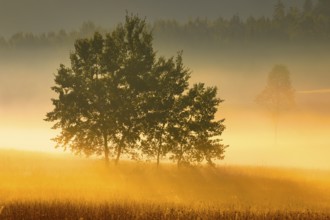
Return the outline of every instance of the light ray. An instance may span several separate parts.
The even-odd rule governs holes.
[[[317,94],[330,93],[330,89],[318,89],[314,90],[307,90],[297,91],[297,93],[304,94]]]

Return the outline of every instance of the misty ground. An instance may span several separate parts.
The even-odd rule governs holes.
[[[50,154],[19,151],[0,150],[0,206],[17,202],[46,202],[57,201],[84,202],[96,204],[101,204],[105,202],[118,203],[129,202],[159,204],[170,204],[175,206],[202,207],[211,207],[222,210],[297,211],[303,211],[324,212],[330,208],[329,171],[250,166],[218,166],[217,168],[203,167],[178,168],[170,164],[162,164],[158,170],[154,163],[129,162],[123,162],[118,166],[111,164],[107,169],[102,160],[68,156],[57,156]]]

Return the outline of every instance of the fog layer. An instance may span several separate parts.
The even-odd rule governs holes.
[[[269,53],[277,49],[269,47],[267,57],[264,51],[253,51],[253,56],[246,50],[243,55],[233,51],[202,51],[189,48],[184,49],[184,64],[192,70],[191,82],[204,82],[209,86],[217,86],[219,97],[225,100],[219,107],[217,118],[225,118],[226,129],[223,135],[223,143],[230,145],[221,164],[245,164],[279,166],[290,166],[324,168],[330,168],[326,155],[330,154],[328,133],[330,129],[329,78],[330,65],[328,61],[328,54],[317,55],[312,53],[297,53],[296,51],[284,50],[280,53]],[[42,151],[51,151],[62,152],[61,149],[54,150],[55,143],[50,140],[57,133],[50,129],[51,124],[44,122],[45,113],[52,109],[50,98],[54,96],[50,88],[53,84],[54,75],[60,63],[69,64],[69,48],[61,51],[27,51],[23,53],[11,54],[1,59],[0,90],[0,132],[1,136],[0,146],[6,148],[15,148]],[[291,80],[296,93],[296,107],[280,115],[277,141],[274,140],[274,125],[269,113],[255,103],[256,96],[265,87],[268,74],[275,64],[282,64],[287,66],[291,74]],[[175,54],[174,51],[164,51],[164,55]],[[163,54],[160,49],[158,55]]]

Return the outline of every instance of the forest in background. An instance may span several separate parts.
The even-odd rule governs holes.
[[[238,15],[234,15],[230,18],[226,19],[220,16],[218,19],[212,20],[205,18],[193,18],[186,22],[180,22],[176,20],[158,20],[149,25],[153,31],[156,45],[169,44],[180,45],[182,49],[193,46],[194,47],[209,49],[211,48],[220,49],[228,48],[229,49],[253,46],[265,46],[272,44],[299,46],[309,44],[327,45],[330,40],[330,2],[326,0],[320,0],[316,1],[306,0],[302,7],[293,6],[287,7],[282,1],[278,1],[274,6],[273,14],[270,18],[265,16],[259,17],[255,17],[251,16],[245,19],[242,18]],[[19,32],[8,38],[0,37],[0,47],[2,51],[17,49],[28,49],[60,47],[71,48],[75,39],[90,37],[96,32],[105,33],[110,31],[110,28],[105,28],[97,25],[92,22],[85,22],[78,30],[68,31],[63,29],[56,32],[51,32],[39,34]]]

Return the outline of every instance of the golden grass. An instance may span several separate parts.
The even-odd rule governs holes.
[[[226,166],[221,166],[217,168],[201,167],[177,169],[174,165],[162,165],[158,170],[154,164],[123,162],[118,166],[112,164],[107,168],[101,160],[49,155],[49,154],[1,150],[0,155],[0,219],[21,219],[23,214],[25,219],[163,219],[222,219],[267,219],[275,217],[279,219],[300,215],[299,219],[325,219],[330,218],[330,171],[258,167]]]

